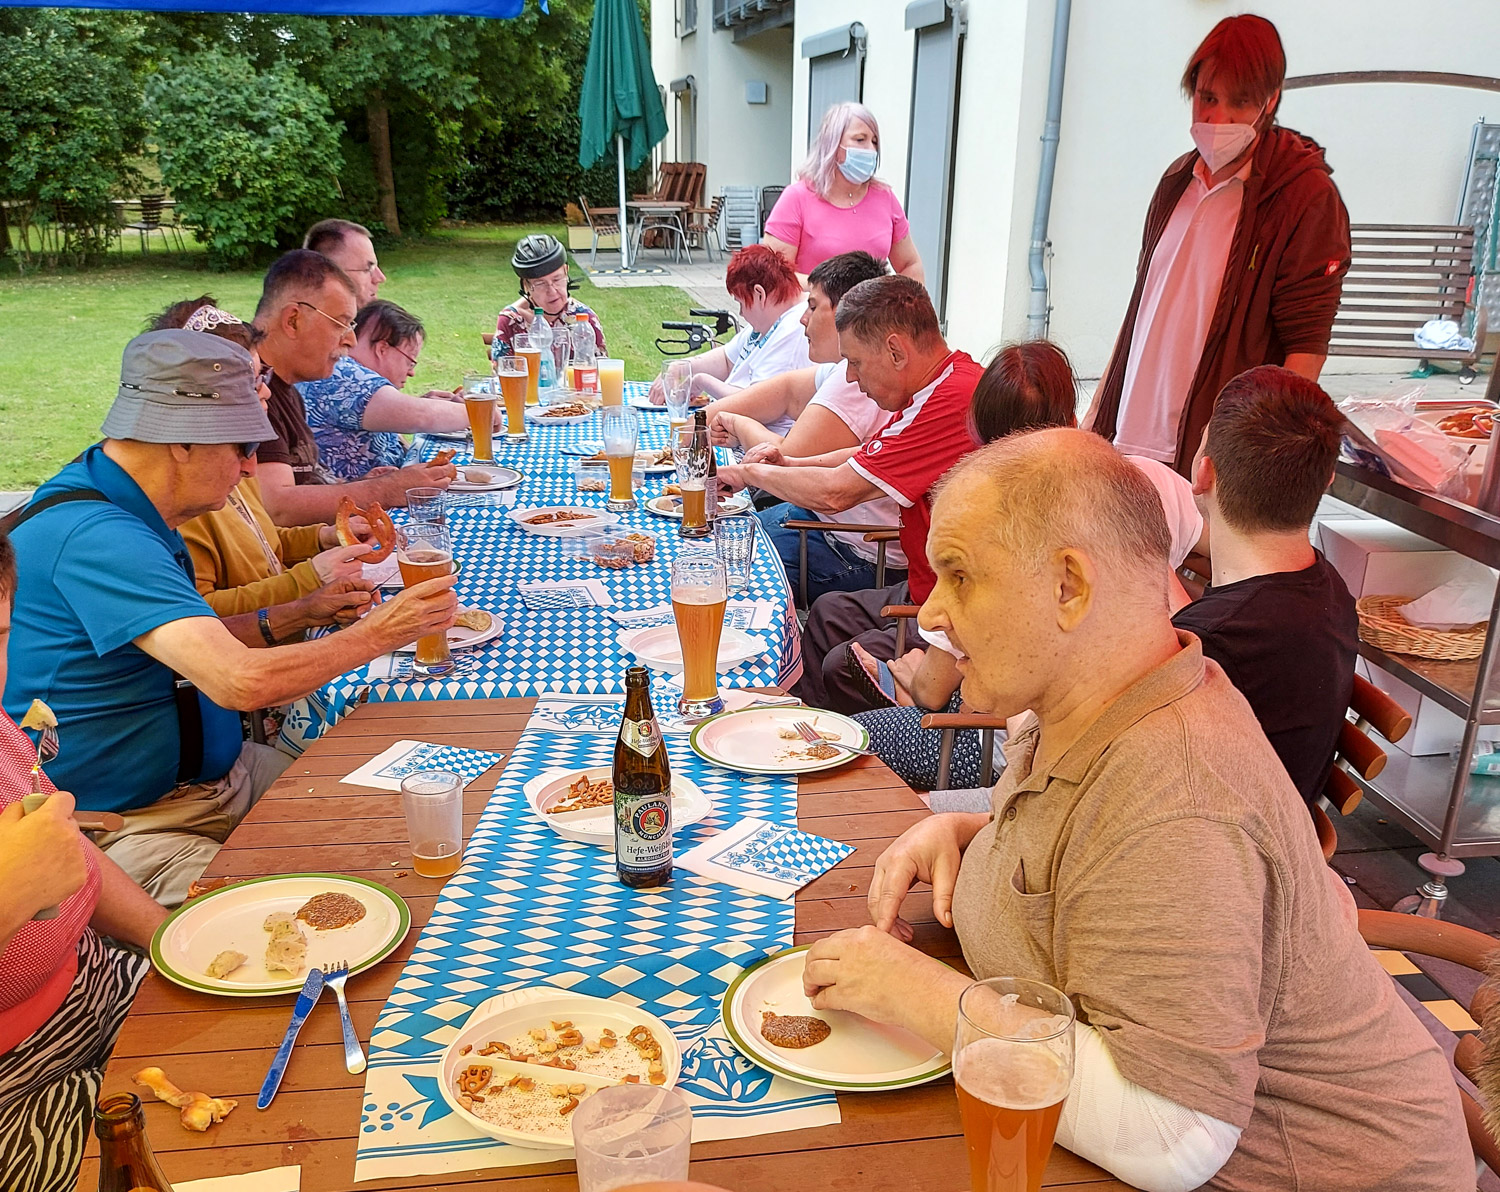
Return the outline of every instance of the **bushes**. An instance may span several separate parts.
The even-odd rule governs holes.
[[[294,246],[311,219],[340,207],[336,178],[342,165],[338,139],[343,127],[334,119],[326,97],[283,63],[258,71],[247,57],[219,50],[208,50],[164,63],[146,87],[146,110],[155,127],[162,177],[178,202],[178,213],[208,248],[211,261],[219,267],[245,263],[260,251]]]

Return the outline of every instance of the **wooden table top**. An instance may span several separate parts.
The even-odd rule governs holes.
[[[307,1020],[274,1105],[258,1112],[254,1100],[289,1018],[293,996],[232,1001],[179,988],[152,972],[146,979],[120,1034],[102,1091],[145,1091],[130,1085],[130,1073],[156,1063],[182,1088],[240,1100],[235,1112],[204,1135],[186,1132],[172,1107],[151,1100],[146,1107],[149,1138],[168,1178],[174,1182],[300,1163],[302,1192],[454,1186],[503,1188],[507,1192],[577,1189],[572,1162],[353,1184],[353,1167],[365,1077],[344,1069],[339,1019],[330,1002]],[[349,980],[347,991],[355,1028],[364,1043],[434,907],[442,882],[412,873],[398,794],[350,792],[338,779],[399,739],[411,738],[511,753],[535,701],[528,698],[364,705],[311,747],[285,774],[239,827],[208,869],[209,876],[248,877],[306,870],[345,873],[381,882],[402,895],[412,909],[412,931],[388,960]],[[693,1178],[744,1192],[796,1188],[956,1192],[968,1183],[964,1148],[951,1080],[893,1093],[840,1094],[840,1125],[694,1145]],[[914,793],[876,758],[799,780],[799,827],[855,845],[855,853],[797,895],[796,943],[867,922],[865,896],[876,857],[897,834],[929,813]],[[1044,1185],[1059,1192],[1129,1192],[1129,1187],[1058,1146],[1053,1153]],[[918,946],[938,957],[959,957],[957,938],[932,918],[928,891],[911,896],[903,914],[916,925]],[[501,771],[498,767],[467,787],[464,833],[472,831]],[[77,1187],[97,1187],[97,1148],[92,1142]]]

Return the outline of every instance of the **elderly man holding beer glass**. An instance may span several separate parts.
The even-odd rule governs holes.
[[[1007,717],[1030,712],[1007,746],[1008,764],[987,815],[935,814],[906,832],[879,858],[868,895],[873,925],[832,935],[808,950],[803,984],[816,1009],[846,1009],[908,1027],[955,1056],[976,1188],[1037,1189],[1048,1127],[1062,1054],[1021,1060],[1010,1043],[1048,1033],[1048,1027],[1006,1025],[970,1012],[995,1000],[946,965],[915,950],[899,909],[913,883],[931,883],[934,916],[956,929],[969,967],[979,979],[1014,977],[1063,991],[1076,1011],[1075,1058],[1056,1132],[1063,1144],[1140,1189],[1395,1189],[1436,1192],[1474,1186],[1473,1161],[1449,1064],[1359,937],[1349,892],[1323,861],[1301,800],[1245,701],[1192,635],[1172,627],[1166,585],[1169,536],[1157,494],[1141,472],[1100,439],[1080,430],[1044,430],[1009,437],[965,457],[938,486],[926,550],[937,577],[919,620],[954,643],[968,703]],[[1017,1003],[1051,1014],[1062,1005],[1021,997]]]

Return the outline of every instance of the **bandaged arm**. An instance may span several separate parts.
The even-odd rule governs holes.
[[[1097,1030],[1080,1022],[1076,1027],[1074,1075],[1057,1129],[1057,1142],[1143,1192],[1189,1192],[1211,1179],[1231,1156],[1241,1135],[1241,1128],[1184,1107],[1128,1081],[1119,1070]]]

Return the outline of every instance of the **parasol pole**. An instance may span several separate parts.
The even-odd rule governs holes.
[[[622,134],[616,133],[618,198],[619,216],[618,225],[620,229],[621,243],[620,249],[622,265],[622,269],[630,269],[628,224],[626,198],[626,181],[625,152]]]

